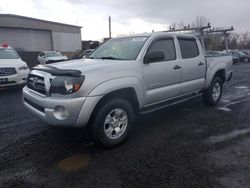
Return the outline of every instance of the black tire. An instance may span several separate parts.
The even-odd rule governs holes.
[[[117,98],[118,99],[113,99],[107,100],[100,106],[98,108],[95,113],[95,117],[93,119],[91,124],[92,132],[94,139],[95,142],[100,145],[110,148],[112,148],[117,146],[124,142],[128,136],[129,133],[132,128],[134,123],[135,117],[134,111],[130,103],[126,100]],[[110,126],[112,130],[112,125],[110,124],[104,124],[105,120],[111,112],[112,112],[116,109],[122,109],[125,113],[127,116],[127,123],[124,129],[124,132],[119,136],[121,137],[110,139],[105,133],[104,129],[108,129]],[[112,131],[116,132],[115,130]]]
[[[208,89],[206,89],[203,93],[203,99],[206,105],[207,104],[209,106],[214,106],[218,104],[222,95],[223,89],[223,82],[221,78],[219,77],[215,77],[212,82]],[[220,88],[220,92],[219,96],[215,99],[213,96],[213,90],[216,85],[217,87],[219,83]]]

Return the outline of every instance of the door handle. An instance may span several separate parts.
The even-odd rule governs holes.
[[[181,66],[176,65],[172,68],[175,70],[181,69]]]
[[[197,65],[202,66],[205,64],[202,62],[201,62]]]

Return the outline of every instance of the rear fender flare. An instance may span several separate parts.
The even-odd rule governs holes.
[[[224,72],[226,73],[226,65],[225,63],[221,63],[216,65],[212,68],[212,70],[208,72],[207,77],[205,84],[205,89],[207,89],[210,85],[216,73],[221,70],[225,70]],[[225,76],[226,78],[226,75]]]

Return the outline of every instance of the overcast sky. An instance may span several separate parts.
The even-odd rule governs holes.
[[[108,37],[108,16],[112,16],[112,36],[115,36],[123,34],[135,33],[150,32],[154,29],[155,31],[168,29],[170,24],[174,22],[178,22],[182,21],[188,23],[194,21],[197,16],[203,16],[209,19],[212,25],[216,27],[227,27],[233,25],[237,32],[243,32],[250,29],[250,0],[170,0],[88,0],[1,0],[0,7],[0,13],[14,14],[65,23],[82,26],[82,40],[99,40],[104,37]]]

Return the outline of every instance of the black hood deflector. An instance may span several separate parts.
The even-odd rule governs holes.
[[[33,70],[37,70],[47,72],[54,76],[67,76],[80,77],[82,73],[82,72],[78,70],[64,69],[59,69],[55,67],[48,65],[39,65],[31,69]]]

